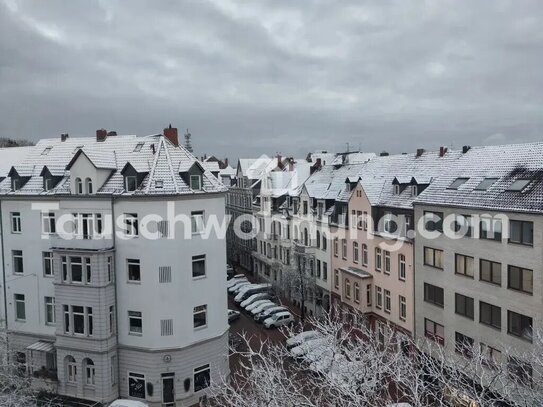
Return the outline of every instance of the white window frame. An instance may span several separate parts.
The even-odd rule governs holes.
[[[198,279],[205,278],[207,275],[206,265],[207,261],[205,253],[204,255],[200,255],[192,256],[192,278],[194,279]],[[194,263],[196,263],[202,261],[203,259],[204,265],[204,274],[202,275],[195,276],[194,273]]]
[[[125,236],[134,238],[139,236],[139,232],[138,215],[135,213],[125,213],[124,216],[125,232]]]
[[[204,305],[195,306],[193,309],[193,328],[196,330],[203,329],[207,327],[208,325],[208,309],[207,304],[202,304]],[[205,324],[197,326],[196,327],[196,322],[194,319],[196,316],[201,314],[203,314],[205,318]]]
[[[93,361],[92,360],[87,358],[86,360],[87,360],[85,368],[85,385],[94,387],[96,383],[96,369]],[[87,363],[90,361],[92,364]]]
[[[140,284],[141,282],[141,261],[138,259],[128,259],[126,260],[127,268],[127,280],[129,283],[133,283]],[[131,279],[130,270],[130,266],[135,266],[137,265],[139,269],[139,279]]]
[[[46,325],[55,325],[56,321],[55,302],[55,297],[46,296],[44,297],[45,309],[45,321]],[[51,315],[53,319],[49,319],[49,315]]]
[[[388,313],[392,312],[391,311],[391,294],[390,290],[386,289],[383,290],[384,304],[384,311]]]
[[[11,215],[11,233],[16,234],[21,234],[22,232],[22,224],[21,213],[19,212],[11,212],[10,217]]]
[[[128,311],[129,332],[130,335],[134,335],[141,336],[143,333],[143,317],[142,312],[138,311]],[[133,328],[131,322],[133,319],[136,320],[140,320],[141,322],[141,330],[139,331],[131,329]]]
[[[24,258],[23,251],[21,250],[12,250],[13,271],[13,274],[19,275],[23,275],[24,273]],[[16,259],[20,259],[21,261],[21,265],[22,271],[18,272],[15,271],[15,267]]]
[[[406,297],[401,295],[399,295],[399,319],[403,321],[405,321],[407,317],[407,308]]]
[[[211,379],[211,373],[210,364],[207,364],[193,369],[193,374],[194,392],[197,392],[202,391],[209,387],[210,383],[205,387],[197,390],[196,389],[195,384],[196,386],[196,381],[195,379],[196,375],[204,372],[209,371],[209,376]]]
[[[190,175],[190,188],[194,190],[202,190],[202,176],[200,175]],[[197,180],[198,185],[195,188],[194,181],[195,180]]]
[[[137,177],[138,176],[126,176],[125,179],[125,190],[128,192],[132,192],[136,191],[138,186]],[[130,188],[130,183],[133,182],[133,189]]]
[[[144,398],[141,398],[136,396],[132,394],[130,394],[130,385],[128,387],[129,397],[135,398],[138,399],[145,399],[147,395],[147,388],[146,390],[147,384],[144,374],[137,373],[133,372],[128,372],[128,376],[127,380],[129,385],[130,383],[130,379],[137,380],[137,381],[142,380],[144,384]]]
[[[404,281],[406,280],[406,259],[405,255],[400,253],[398,256],[398,268],[399,280]]]
[[[204,232],[205,226],[205,212],[203,211],[192,211],[191,214],[191,231],[192,235],[202,234]]]
[[[67,382],[73,384],[77,383],[77,363],[75,362],[68,362],[67,365]]]
[[[26,299],[25,294],[21,294],[18,293],[14,294],[14,300],[15,320],[18,321],[22,322],[26,321],[26,303],[25,305]],[[22,310],[24,315],[20,316],[19,313],[19,305],[21,305],[22,303]]]
[[[53,253],[49,251],[46,251],[42,252],[42,257],[43,263],[42,261],[43,269],[43,273],[44,277],[54,277],[53,260]],[[50,272],[49,274],[46,272],[47,268],[46,264],[49,264],[48,265]]]

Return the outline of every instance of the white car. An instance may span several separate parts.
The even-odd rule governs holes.
[[[248,281],[247,278],[243,277],[235,277],[227,281],[227,284],[226,282],[227,288],[229,288],[243,281]]]
[[[240,281],[228,288],[228,292],[232,294],[236,294],[238,290],[245,286],[249,285],[253,285],[248,281],[242,281],[244,280]]]
[[[287,325],[294,323],[294,319],[291,313],[287,311],[285,312],[280,312],[276,314],[273,315],[264,321],[264,326],[269,329],[270,328],[275,328]]]
[[[241,307],[246,309],[246,307],[252,304],[257,301],[262,300],[268,300],[271,296],[267,293],[257,293],[250,296],[239,304]]]
[[[253,316],[258,314],[268,309],[272,308],[276,306],[276,304],[271,301],[268,300],[268,301],[261,304],[255,307],[249,311]]]
[[[149,407],[148,404],[144,403],[143,402],[134,400],[118,399],[109,405],[109,407]]]
[[[240,303],[254,294],[260,293],[264,293],[269,292],[271,288],[271,284],[252,284],[254,285],[242,287],[238,292],[234,299],[235,302]]]
[[[288,308],[284,306],[278,306],[272,307],[266,310],[261,313],[254,316],[255,320],[260,323],[262,323],[267,319],[276,313],[288,311]]]
[[[260,306],[262,304],[271,302],[272,301],[268,298],[265,298],[265,297],[256,300],[244,307],[247,312],[249,312]]]
[[[330,338],[317,337],[317,338],[306,340],[297,346],[291,348],[290,351],[291,355],[296,358],[303,357],[310,353],[321,351],[324,349],[329,348]]]
[[[310,331],[305,331],[293,336],[286,340],[286,345],[287,349],[290,349],[294,347],[298,346],[307,341],[314,339],[316,339],[322,336],[318,331],[308,330]]]

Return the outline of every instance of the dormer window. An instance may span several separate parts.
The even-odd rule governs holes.
[[[127,192],[131,192],[136,191],[137,187],[137,177],[135,176],[126,176],[125,179],[125,188]]]
[[[417,196],[418,194],[418,186],[416,185],[412,185],[411,189],[412,195],[413,196]]]
[[[87,194],[93,194],[93,189],[92,180],[90,178],[86,178],[85,185],[86,183],[86,190]]]
[[[12,179],[12,190],[14,191],[18,191],[20,188],[20,183],[19,179]]]
[[[83,186],[82,181],[80,178],[76,178],[75,181],[75,190],[76,194],[83,194]]]
[[[475,189],[476,190],[482,190],[482,191],[486,190],[492,186],[498,179],[499,178],[485,178],[484,180],[479,183]]]
[[[394,185],[393,186],[393,194],[395,195],[399,195],[400,193],[400,185],[396,184]]]
[[[52,188],[52,183],[53,185],[52,179],[48,178],[44,180],[44,190],[46,191],[50,191]]]
[[[196,190],[201,190],[202,187],[201,182],[201,176],[199,175],[191,175],[190,178],[190,185],[191,189]]]

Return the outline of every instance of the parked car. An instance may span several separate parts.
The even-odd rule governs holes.
[[[266,319],[275,314],[281,312],[288,311],[288,308],[287,308],[283,306],[276,306],[264,311],[261,313],[254,316],[254,318],[256,322],[263,323]]]
[[[234,274],[234,269],[231,265],[227,264],[226,267],[227,278],[228,277],[233,276]]]
[[[272,297],[271,296],[270,294],[266,292],[261,292],[263,293],[257,293],[250,296],[240,303],[241,307],[246,309],[246,307],[252,304],[257,301],[262,300],[268,300]]]
[[[329,347],[330,342],[330,338],[317,337],[317,338],[306,340],[302,342],[297,346],[295,346],[290,349],[290,353],[293,357],[298,358],[303,357],[309,353],[318,351],[320,349],[324,349]]]
[[[267,329],[280,327],[294,323],[294,319],[291,313],[287,311],[283,311],[285,312],[280,312],[271,316],[264,321],[264,325]]]
[[[271,303],[271,302],[270,298],[269,298],[263,297],[265,298],[260,298],[248,304],[244,307],[247,312],[249,312],[262,304],[267,303]],[[257,295],[259,294],[254,294]]]
[[[286,340],[286,346],[289,350],[295,347],[300,345],[305,342],[308,341],[322,337],[322,334],[317,331],[309,330],[300,333],[291,337]]]
[[[270,291],[271,287],[272,287],[271,284],[257,284],[250,287],[245,287],[240,290],[234,299],[236,303],[240,303],[254,294],[266,292]]]
[[[229,309],[228,312],[228,322],[230,323],[240,318],[240,312],[238,311],[233,310]]]
[[[245,280],[242,280],[234,284],[230,287],[228,288],[228,292],[232,294],[238,293],[236,292],[240,289],[241,289],[242,286],[251,285],[252,285],[249,281]]]
[[[119,399],[114,401],[108,406],[111,407],[150,407],[146,403],[139,401],[133,400]]]
[[[250,310],[248,310],[252,316],[256,315],[270,308],[275,307],[276,307],[276,304],[271,301],[267,301],[263,303],[256,306],[255,307],[253,303],[252,306],[254,307]]]
[[[248,281],[247,278],[243,277],[234,277],[234,278],[227,280],[226,286],[228,287],[226,288],[230,288],[236,284],[237,284],[243,281]]]

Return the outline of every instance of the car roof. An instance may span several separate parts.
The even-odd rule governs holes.
[[[282,311],[284,312],[280,312],[274,315],[277,316],[275,317],[286,315],[291,315],[289,316],[293,315],[288,311]]]

